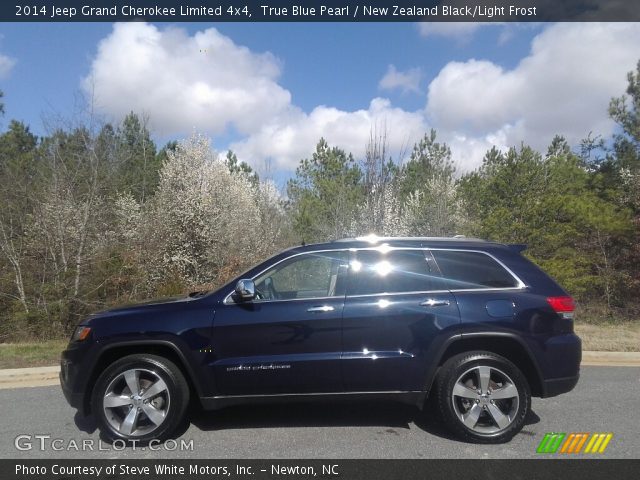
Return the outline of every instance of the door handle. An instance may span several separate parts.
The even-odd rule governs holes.
[[[451,305],[449,300],[443,300],[427,299],[427,300],[421,303],[420,302],[420,306],[426,306],[430,307],[441,306],[447,306]]]
[[[332,306],[325,305],[323,306],[318,306],[307,309],[307,312],[327,312],[334,311],[334,307]]]

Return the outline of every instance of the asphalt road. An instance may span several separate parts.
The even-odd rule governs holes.
[[[534,399],[531,417],[522,432],[509,443],[502,445],[474,445],[453,440],[436,419],[413,408],[394,404],[342,404],[233,407],[214,412],[194,412],[192,422],[177,441],[192,442],[192,449],[180,450],[173,444],[166,444],[170,450],[155,451],[136,449],[112,450],[107,443],[99,443],[99,435],[92,417],[79,418],[65,401],[59,387],[42,387],[0,390],[0,458],[179,458],[480,458],[510,458],[545,457],[534,452],[546,432],[612,432],[614,436],[602,458],[640,458],[640,367],[583,367],[581,380],[575,390],[568,394],[548,399]],[[16,449],[15,440],[19,435],[31,435],[32,449],[23,451]],[[41,449],[36,435],[50,435],[52,439],[59,439],[54,446],[63,450],[54,450],[50,439],[44,439],[45,449]],[[80,453],[73,446],[81,447],[85,440],[93,440],[93,449]],[[24,436],[19,442],[24,449],[29,444]]]

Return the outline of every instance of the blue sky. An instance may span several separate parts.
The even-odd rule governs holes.
[[[497,25],[384,23],[178,24],[2,24],[0,28],[0,87],[5,93],[4,127],[12,117],[26,122],[40,135],[59,117],[71,119],[91,91],[99,115],[116,123],[130,109],[147,115],[157,141],[188,136],[193,130],[209,135],[216,149],[234,148],[240,156],[260,169],[268,158],[273,168],[287,175],[301,158],[310,153],[320,135],[357,155],[362,153],[371,127],[387,128],[392,150],[399,152],[432,126],[452,146],[456,162],[464,169],[475,167],[491,144],[503,148],[525,142],[542,149],[556,132],[564,134],[574,144],[591,131],[607,135],[613,127],[606,117],[607,100],[624,92],[626,72],[632,70],[640,56],[640,26],[636,24],[579,24]]]

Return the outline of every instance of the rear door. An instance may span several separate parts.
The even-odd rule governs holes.
[[[346,390],[351,392],[390,391],[419,391],[425,389],[426,371],[442,340],[457,331],[460,319],[455,299],[444,285],[436,265],[428,251],[421,249],[392,249],[381,247],[354,251],[351,258],[343,320],[343,372]]]

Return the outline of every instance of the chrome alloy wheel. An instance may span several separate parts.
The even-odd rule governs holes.
[[[456,416],[469,429],[479,434],[491,435],[503,431],[515,420],[519,405],[519,392],[511,378],[499,369],[481,365],[472,368],[464,372],[457,380],[454,386],[451,398]]]
[[[165,422],[170,406],[170,396],[168,388],[164,380],[155,372],[145,369],[129,369],[119,374],[109,383],[102,401],[105,418],[114,430],[127,437],[136,437],[146,435],[153,432]]]

